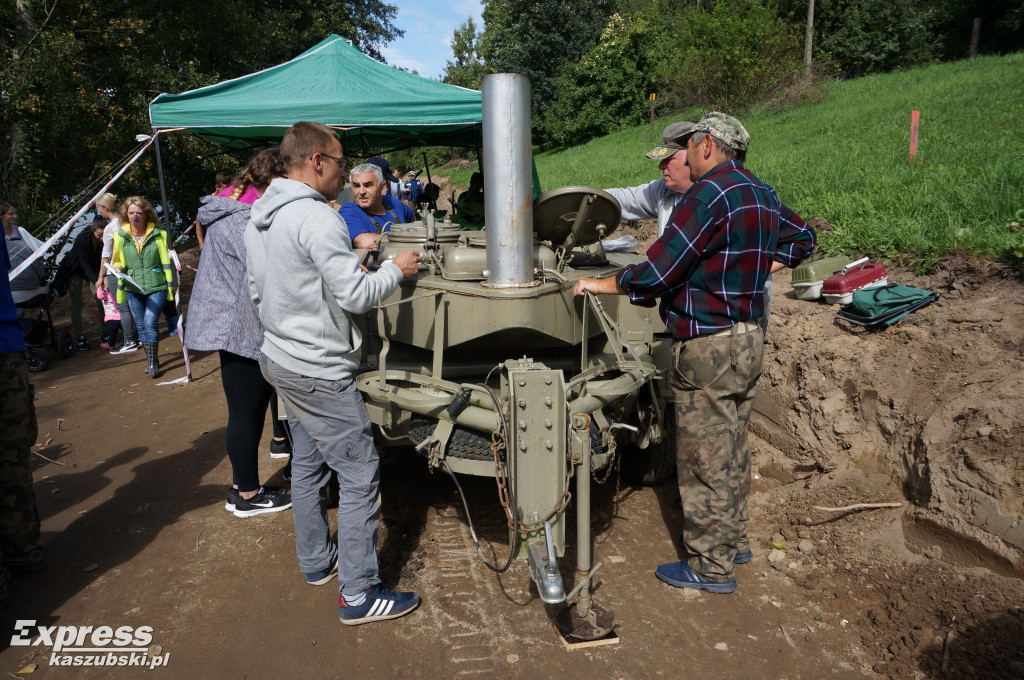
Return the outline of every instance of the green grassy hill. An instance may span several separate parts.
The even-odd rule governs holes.
[[[1024,232],[1013,223],[1024,223],[1024,53],[1001,57],[988,57],[829,84],[822,102],[775,114],[758,110],[739,116],[753,137],[746,166],[776,189],[781,199],[807,219],[825,216],[836,231],[819,235],[824,251],[891,257],[908,256],[926,266],[952,251],[965,251],[996,259],[1020,263],[1024,258]],[[642,154],[655,146],[665,124],[701,113],[692,111],[658,120],[655,124],[627,130],[565,151],[541,154],[535,159],[544,188],[575,184],[602,187],[638,185],[660,176],[655,164]],[[911,110],[921,111],[918,161],[912,166],[908,161]]]

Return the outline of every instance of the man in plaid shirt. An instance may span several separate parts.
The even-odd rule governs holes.
[[[816,244],[814,232],[800,217],[782,205],[773,191],[742,166],[750,136],[738,120],[721,112],[707,113],[678,143],[684,147],[694,186],[684,195],[663,234],[648,250],[646,262],[623,268],[615,278],[578,280],[574,294],[626,294],[634,304],[653,306],[660,298],[662,318],[674,336],[672,385],[677,429],[677,471],[684,513],[683,545],[691,555],[687,560],[661,565],[655,570],[658,578],[674,586],[728,594],[737,588],[733,565],[747,563],[752,557],[747,536],[750,469],[747,429],[763,358],[763,336],[756,322],[765,311],[763,288],[770,273],[797,264],[812,253]]]

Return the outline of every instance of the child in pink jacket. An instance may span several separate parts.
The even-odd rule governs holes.
[[[97,297],[102,303],[104,314],[104,321],[107,327],[106,331],[107,341],[101,344],[101,348],[108,351],[113,349],[117,344],[117,338],[118,332],[121,328],[120,314],[117,307],[116,300],[112,291],[105,287],[101,288],[97,288]]]

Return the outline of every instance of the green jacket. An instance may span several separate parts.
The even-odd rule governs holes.
[[[139,286],[134,286],[119,278],[116,298],[118,303],[125,303],[127,291],[146,294],[156,293],[163,288],[167,289],[168,299],[173,299],[173,276],[169,257],[166,232],[156,228],[154,224],[149,224],[141,245],[137,245],[128,227],[122,227],[113,235],[113,251],[111,263],[134,280]]]

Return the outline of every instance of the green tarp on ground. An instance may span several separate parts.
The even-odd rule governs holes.
[[[152,129],[162,131],[176,130],[196,134],[226,146],[238,148],[261,147],[278,142],[288,127],[300,120],[318,121],[338,129],[346,152],[365,156],[408,147],[431,146],[481,146],[482,105],[480,92],[440,83],[390,67],[362,54],[345,39],[334,34],[289,62],[246,76],[176,95],[162,94],[149,105]]]

